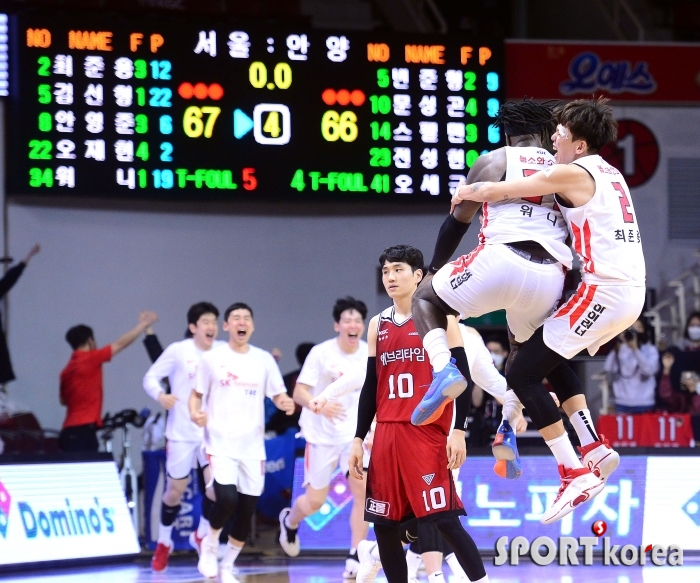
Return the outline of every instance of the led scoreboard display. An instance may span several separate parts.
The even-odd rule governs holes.
[[[12,195],[44,194],[54,196],[150,198],[197,200],[387,200],[412,202],[447,201],[454,186],[465,176],[479,154],[504,144],[502,132],[492,124],[504,94],[502,45],[461,35],[433,37],[354,32],[336,33],[225,20],[125,14],[51,12],[43,10],[17,12],[9,18],[9,153],[8,192]]]

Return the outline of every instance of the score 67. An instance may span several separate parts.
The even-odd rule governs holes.
[[[194,106],[190,106],[185,110],[183,118],[183,130],[188,137],[195,138],[204,135],[205,138],[211,138],[216,120],[221,112],[221,107],[207,106],[200,107]],[[203,116],[208,116],[205,122]]]

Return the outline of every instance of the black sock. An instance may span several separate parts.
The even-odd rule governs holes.
[[[169,506],[162,502],[161,509],[161,524],[164,526],[171,526],[174,522],[179,512],[181,507],[179,504],[176,506]]]
[[[406,583],[408,576],[408,571],[405,556],[401,539],[401,531],[399,525],[393,526],[380,525],[375,523],[375,533],[377,541],[381,563],[388,583]]]

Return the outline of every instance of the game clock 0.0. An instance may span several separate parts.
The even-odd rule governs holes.
[[[54,196],[204,200],[377,200],[409,203],[438,201],[446,205],[452,191],[481,153],[504,145],[503,133],[493,123],[504,95],[502,44],[463,36],[432,36],[347,32],[329,33],[299,28],[179,17],[157,18],[148,15],[50,12],[19,11],[10,15],[9,62],[11,161],[7,188],[10,195],[47,194]]]

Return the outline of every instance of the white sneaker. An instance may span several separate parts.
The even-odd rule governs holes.
[[[201,550],[202,541],[203,541],[205,537],[199,538],[197,531],[192,531],[189,536],[189,542],[192,547],[197,551],[198,555],[200,554]]]
[[[549,524],[559,520],[571,512],[578,506],[593,498],[603,490],[605,482],[594,474],[587,468],[573,469],[559,465],[559,471],[562,481],[555,503],[543,515],[540,522],[544,524]]]
[[[343,579],[356,579],[357,575],[360,565],[357,552],[356,551],[355,555],[350,555],[346,558],[345,567],[343,574]]]
[[[591,472],[605,481],[619,465],[620,461],[620,457],[618,453],[610,447],[607,439],[601,433],[600,440],[586,446],[577,447],[582,457],[583,466],[588,468]]]
[[[218,540],[211,541],[209,533],[202,540],[198,565],[198,570],[204,577],[211,578],[216,578],[218,571],[218,563],[217,556],[219,544],[218,545]]]
[[[220,583],[240,583],[239,579],[236,578],[237,569],[232,566],[234,565],[226,566],[221,565],[219,572],[219,579]]]
[[[359,559],[359,569],[357,570],[356,583],[374,583],[377,573],[381,567],[381,562],[373,557],[371,553],[377,543],[370,541],[364,540],[359,542],[357,550],[357,554]]]
[[[292,529],[288,527],[285,522],[286,518],[291,512],[291,508],[285,508],[280,513],[279,518],[280,530],[279,541],[281,546],[287,555],[291,557],[295,557],[299,555],[300,551],[300,541],[297,533],[298,529]]]

